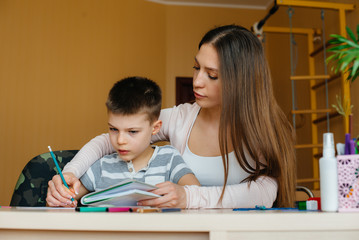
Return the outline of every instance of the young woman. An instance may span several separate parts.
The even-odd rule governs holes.
[[[204,36],[199,45],[199,51],[195,58],[194,69],[193,88],[196,100],[195,104],[185,104],[169,109],[162,110],[160,115],[163,125],[160,133],[153,137],[153,142],[167,140],[180,151],[184,159],[195,174],[202,186],[181,186],[168,182],[160,183],[154,193],[164,195],[161,198],[143,201],[138,204],[162,207],[203,208],[218,208],[253,207],[257,205],[285,207],[294,205],[296,173],[293,132],[291,126],[274,98],[270,74],[261,43],[253,34],[243,27],[231,25],[214,28]],[[108,133],[95,138],[85,145],[64,170],[66,181],[76,189],[79,183],[78,178],[88,169],[91,164],[104,155],[117,151],[111,147]],[[61,179],[56,176],[49,183],[49,190],[60,204],[65,204],[73,193],[63,190]]]

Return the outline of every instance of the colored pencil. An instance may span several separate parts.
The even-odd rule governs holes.
[[[55,156],[50,146],[48,146],[48,148],[52,157],[53,160],[55,164],[60,176],[62,180],[64,185],[69,189],[69,187],[66,182],[63,175],[61,170],[58,164]],[[74,200],[71,196],[71,201],[75,201]]]

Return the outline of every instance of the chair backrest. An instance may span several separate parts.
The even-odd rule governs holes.
[[[37,156],[30,160],[24,168],[19,177],[14,190],[10,204],[10,206],[46,206],[46,198],[48,182],[54,175],[59,174],[49,152]],[[61,169],[75,156],[78,150],[64,150],[62,151],[53,151],[56,157],[59,165]]]

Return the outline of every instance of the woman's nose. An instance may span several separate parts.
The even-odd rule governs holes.
[[[204,86],[203,75],[200,71],[196,73],[195,72],[193,79],[193,87],[195,88],[199,88]]]

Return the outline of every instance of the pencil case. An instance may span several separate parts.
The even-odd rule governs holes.
[[[359,154],[353,155],[337,155],[338,176],[339,206],[339,210],[347,210],[352,209],[359,210]]]

